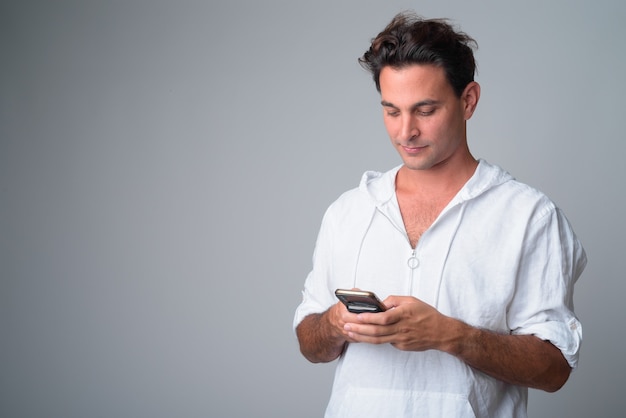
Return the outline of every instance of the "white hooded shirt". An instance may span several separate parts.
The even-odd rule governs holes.
[[[302,302],[295,311],[294,328],[309,314],[323,312],[338,301],[333,292],[338,288],[357,288],[373,291],[382,299],[390,295],[413,296],[433,306],[443,314],[456,318],[470,325],[504,333],[531,334],[551,342],[560,349],[572,368],[576,367],[582,335],[581,326],[573,311],[573,286],[586,265],[586,255],[564,214],[544,194],[516,180],[500,168],[480,159],[475,173],[423,234],[415,248],[410,247],[395,193],[395,178],[400,166],[385,173],[365,172],[358,188],[346,192],[329,207],[323,219],[313,256],[313,268],[305,282]],[[331,397],[326,413],[326,417],[526,417],[527,389],[501,382],[474,369],[455,357],[441,351],[405,352],[388,345],[353,343],[348,345],[338,362]]]

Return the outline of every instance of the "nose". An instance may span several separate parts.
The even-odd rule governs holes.
[[[400,137],[402,140],[409,141],[419,136],[420,132],[418,126],[417,119],[411,115],[407,115],[402,118],[400,129]]]

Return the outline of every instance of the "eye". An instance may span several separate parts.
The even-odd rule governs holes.
[[[424,108],[420,108],[417,110],[417,114],[421,116],[428,116],[432,115],[435,111],[436,109],[433,107],[428,107]]]

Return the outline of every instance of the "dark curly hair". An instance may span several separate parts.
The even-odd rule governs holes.
[[[444,69],[446,76],[457,96],[460,97],[467,84],[474,80],[476,66],[473,51],[477,46],[476,41],[465,33],[457,30],[451,25],[447,19],[425,19],[411,12],[403,12],[396,15],[386,28],[374,38],[368,51],[359,59],[359,63],[372,74],[377,89],[380,93],[380,72],[386,66],[401,68],[415,64],[428,65],[434,65]]]

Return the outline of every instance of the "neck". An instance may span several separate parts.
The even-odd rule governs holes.
[[[473,175],[478,164],[477,160],[468,152],[461,158],[455,161],[446,161],[425,170],[418,170],[410,169],[406,166],[401,167],[396,178],[396,190],[400,193],[407,193],[413,195],[435,197],[456,194]]]

